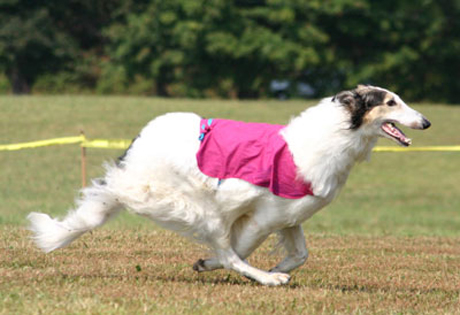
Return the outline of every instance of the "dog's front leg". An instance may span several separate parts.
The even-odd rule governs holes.
[[[299,225],[287,228],[279,231],[282,243],[287,252],[287,257],[278,264],[278,265],[269,271],[273,272],[289,272],[294,269],[304,264],[308,257],[308,252],[302,227]]]

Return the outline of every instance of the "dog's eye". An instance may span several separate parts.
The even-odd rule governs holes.
[[[389,106],[395,106],[397,103],[393,100],[389,100],[386,104]]]

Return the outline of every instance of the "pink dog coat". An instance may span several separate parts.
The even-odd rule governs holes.
[[[295,165],[287,144],[279,132],[286,126],[261,123],[249,123],[220,119],[202,119],[200,125],[200,147],[196,156],[199,169],[208,176],[221,179],[238,178],[258,186],[266,187],[274,194],[281,197],[292,199],[297,199],[309,195],[313,195],[311,184],[298,179]]]

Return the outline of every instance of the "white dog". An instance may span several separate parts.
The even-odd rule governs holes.
[[[427,129],[431,123],[419,113],[409,107],[395,94],[382,88],[361,85],[353,90],[340,92],[336,96],[324,99],[316,106],[309,108],[276,133],[277,140],[286,143],[296,176],[292,181],[297,181],[304,190],[302,195],[282,197],[273,187],[272,183],[258,185],[229,175],[221,178],[210,177],[201,171],[197,162],[197,153],[207,136],[203,130],[207,128],[200,116],[190,113],[170,113],[152,120],[143,130],[117,164],[108,166],[105,178],[93,181],[92,187],[84,189],[77,208],[69,213],[63,220],[52,219],[46,214],[32,213],[28,216],[37,246],[47,253],[65,246],[86,232],[100,226],[124,208],[153,220],[162,226],[193,238],[210,246],[215,254],[212,258],[197,261],[192,268],[197,271],[208,271],[220,268],[226,268],[266,285],[286,284],[290,278],[288,272],[300,266],[306,261],[308,254],[301,224],[319,210],[331,202],[345,183],[350,171],[356,162],[366,160],[379,137],[385,137],[407,147],[411,142],[394,124],[398,123],[413,129]],[[250,266],[245,260],[272,232],[279,232],[288,256],[268,272]],[[211,164],[221,158],[210,154]],[[278,176],[283,176],[283,165],[279,165]],[[283,189],[288,183],[274,183]],[[257,135],[267,143],[268,138]]]

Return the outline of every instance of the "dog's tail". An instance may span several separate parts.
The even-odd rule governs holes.
[[[109,190],[105,182],[101,180],[98,181],[94,181],[92,186],[87,188],[83,189],[81,199],[77,201],[77,209],[69,211],[66,217],[62,220],[53,219],[47,214],[32,212],[27,217],[30,222],[29,228],[34,234],[33,239],[38,247],[45,252],[49,252],[67,245],[83,234],[104,224],[110,218],[117,214],[123,208],[117,199]]]

